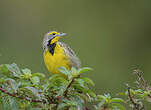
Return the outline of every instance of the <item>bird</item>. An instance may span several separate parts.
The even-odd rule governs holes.
[[[81,64],[80,60],[79,59],[76,55],[74,51],[66,44],[62,42],[58,41],[61,39],[59,38],[62,38],[67,35],[66,33],[54,31],[51,31],[47,33],[44,36],[42,46],[43,44],[43,54],[44,62],[49,72],[53,75],[58,74],[62,76],[66,76],[64,74],[59,71],[60,66],[61,67],[65,67],[67,70],[71,70],[72,66],[73,67],[77,69],[79,69]]]

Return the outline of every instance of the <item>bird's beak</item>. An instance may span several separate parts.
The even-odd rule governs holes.
[[[67,35],[66,33],[61,33],[55,36],[63,37]]]

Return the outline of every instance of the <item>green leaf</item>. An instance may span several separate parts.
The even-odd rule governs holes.
[[[22,80],[24,79],[20,80],[20,82],[18,83],[20,87],[26,87],[31,85],[31,82],[26,80]]]
[[[69,77],[67,78],[70,79],[72,78],[72,75],[69,70],[68,70],[64,67],[59,67],[58,70],[63,74]]]
[[[83,110],[83,106],[84,102],[83,98],[80,98],[82,97],[80,96],[84,94],[79,95],[81,93],[76,93],[78,94],[72,94],[70,97],[70,101],[73,101],[77,103],[76,106],[76,108],[79,108],[81,110]],[[76,109],[76,110],[77,110],[78,109]]]
[[[96,98],[96,94],[92,91],[89,89],[87,92],[89,95],[95,98]]]
[[[56,75],[52,75],[49,79],[50,82],[54,82],[58,76],[59,77],[61,76],[58,74],[54,74]]]
[[[88,89],[89,89],[82,79],[75,79],[74,84],[73,82],[72,87],[76,89],[78,91],[85,93],[87,93]]]
[[[11,110],[19,110],[18,105],[18,104],[17,100],[13,97],[11,97],[10,100]]]
[[[97,108],[103,107],[106,103],[104,100],[100,100],[102,101],[97,104]],[[99,108],[99,110],[100,110],[100,109]]]
[[[36,76],[41,78],[45,78],[45,75],[42,73],[33,73],[32,75],[33,77]]]
[[[113,110],[126,110],[126,108],[122,105],[118,103],[112,103],[111,106]]]
[[[78,103],[76,101],[72,100],[63,99],[63,101],[67,106],[71,107],[72,106],[76,106]]]
[[[62,83],[63,84],[67,82],[67,80],[65,78],[58,74],[56,74],[54,75],[49,78],[50,84],[61,84]]]
[[[112,103],[121,102],[119,103],[124,103],[124,100],[120,98],[113,98],[109,101]]]
[[[83,80],[79,78],[80,79],[75,79],[75,82],[73,83],[76,83],[80,85],[80,86],[85,88],[86,86],[84,80]]]
[[[79,78],[80,79],[75,79],[75,82],[72,84],[80,87],[81,87],[87,90],[89,89],[87,85],[84,81],[85,80],[83,80]]]
[[[44,109],[38,108],[32,108],[29,110],[42,110]]]
[[[32,94],[40,99],[40,95],[38,90],[36,88],[32,87],[26,87],[24,88],[32,92]]]
[[[77,77],[79,75],[77,70],[75,69],[77,68],[72,67],[71,70],[71,74],[75,77]]]
[[[79,74],[81,74],[94,69],[87,67],[82,67],[84,68],[80,68],[78,71]]]
[[[107,98],[105,96],[101,95],[97,95],[97,101],[100,101],[105,100],[103,101],[107,102]]]
[[[124,95],[125,96],[126,95],[127,97],[127,93],[125,92],[121,92],[116,95],[120,96],[118,95]]]
[[[15,77],[20,77],[21,73],[21,72],[18,66],[16,66],[18,65],[14,63],[12,64],[6,64],[6,66],[10,72],[12,72]]]
[[[48,107],[45,106],[45,105],[42,106],[42,104],[38,104],[38,105],[41,105],[41,107],[39,108],[39,107],[35,107],[37,105],[35,104],[35,106],[34,105],[33,103],[28,102],[28,104],[27,103],[25,103],[25,107],[23,107],[23,109],[20,109],[20,110],[48,110]],[[44,106],[44,107],[43,107]],[[42,107],[42,108],[41,108]]]
[[[68,70],[64,67],[59,67],[59,69],[58,67],[59,71],[65,75],[67,75],[67,76],[71,74],[69,70]]]
[[[108,93],[103,95],[105,96],[105,97],[110,100],[111,99],[111,95]]]
[[[89,84],[93,86],[95,86],[94,82],[89,78],[85,77],[81,77],[80,79],[84,80],[84,82]]]
[[[40,81],[39,77],[35,76],[31,78],[32,83],[37,85],[38,83],[39,85]]]
[[[10,96],[3,96],[2,99],[2,106],[3,110],[11,110],[10,101]]]
[[[22,69],[22,71],[24,75],[23,76],[22,74],[23,78],[28,79],[30,79],[32,75],[31,72],[31,70],[26,68],[27,69]]]
[[[130,94],[134,95],[135,94],[135,90],[131,89],[130,90]],[[127,90],[127,92],[128,92],[128,91]]]
[[[70,100],[66,102],[68,106],[76,106],[77,104],[77,102],[72,100],[71,102]]]
[[[6,83],[5,82],[5,78],[3,77],[1,78],[0,79],[0,84]]]
[[[3,96],[2,99],[2,106],[3,110],[18,110],[18,104],[17,100],[13,97],[9,96]]]
[[[74,107],[70,107],[69,110],[82,110],[84,109],[77,107],[79,108],[72,106]]]
[[[141,89],[137,89],[136,91],[135,89],[135,94],[139,94],[143,93],[143,90]]]
[[[74,89],[75,87],[76,91],[81,91],[79,92],[87,93],[87,88],[79,86],[80,85],[74,84]]]
[[[84,94],[79,93],[75,93],[76,96],[81,97],[79,98],[83,100],[83,104],[85,100],[85,102],[89,100],[87,96]]]
[[[6,78],[8,79],[5,79],[5,81],[9,81],[11,86],[15,93],[17,92],[18,86],[15,80],[10,78]]]
[[[150,95],[150,91],[144,91],[144,94],[142,95],[146,96]],[[137,95],[138,95],[138,94],[137,93]]]
[[[16,77],[20,77],[21,73],[19,68],[18,67],[15,63],[11,64],[4,64],[0,65],[0,74],[3,74],[9,77],[12,76]]]
[[[31,74],[31,70],[27,68],[23,69],[22,68],[22,72],[25,74]]]
[[[1,64],[3,65],[0,65],[0,74],[8,73],[9,71],[6,65],[5,64]]]
[[[63,110],[63,108],[67,106],[67,104],[63,103],[59,103],[58,108],[57,106],[57,110]]]

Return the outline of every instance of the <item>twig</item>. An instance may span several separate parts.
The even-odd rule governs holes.
[[[64,96],[67,97],[67,96],[69,89],[74,81],[75,79],[75,77],[73,77],[71,81],[66,88],[64,92]]]
[[[145,90],[151,90],[151,88],[149,84],[148,85],[147,81],[144,80],[146,79],[144,79],[142,74],[144,73],[138,69],[136,69],[135,71],[134,69],[134,73],[137,75],[139,83],[139,84],[142,83]]]
[[[143,88],[148,91],[149,90],[151,90],[151,87],[148,83],[144,78],[143,76],[143,72],[138,69],[134,70],[134,73],[137,75],[138,79],[138,83],[140,86],[142,82],[142,88]],[[151,98],[151,95],[149,94],[148,93],[148,97]]]

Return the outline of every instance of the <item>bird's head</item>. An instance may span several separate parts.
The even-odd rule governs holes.
[[[43,49],[47,48],[45,47],[53,44],[54,44],[58,42],[60,38],[63,38],[61,37],[68,35],[66,33],[62,33],[55,31],[51,31],[49,32],[44,36],[43,45]]]
[[[47,33],[48,39],[48,44],[49,42],[48,46],[50,43],[50,45],[54,43],[58,42],[61,37],[66,36],[66,33],[62,33],[54,31],[49,32]]]

